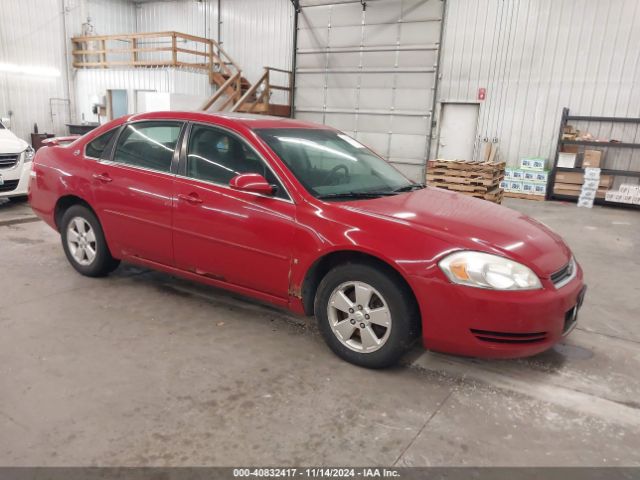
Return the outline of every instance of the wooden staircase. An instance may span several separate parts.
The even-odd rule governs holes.
[[[209,39],[173,31],[113,35],[72,37],[74,68],[144,68],[167,67],[191,69],[208,74],[210,83],[217,86],[215,93],[199,108],[204,111],[230,111],[274,115],[288,117],[292,114],[292,72],[271,67],[264,67],[264,73],[254,85],[244,76],[239,66],[216,41]],[[275,84],[276,80],[284,84]]]
[[[216,91],[200,108],[204,111],[227,111],[263,114],[287,117],[291,117],[292,83],[292,75],[290,71],[269,67],[264,67],[264,73],[254,85],[243,76],[241,69],[221,47],[218,43],[212,40],[214,48],[212,64],[215,68],[209,73],[210,83],[217,85]],[[286,103],[274,103],[271,98],[273,91],[282,91]],[[286,76],[286,85],[278,85],[273,83],[273,75]]]

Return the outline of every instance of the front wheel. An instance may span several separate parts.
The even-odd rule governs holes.
[[[352,363],[369,368],[384,368],[395,364],[407,351],[413,343],[419,328],[419,314],[412,295],[396,277],[387,272],[369,265],[351,263],[336,267],[329,272],[319,285],[315,301],[315,312],[321,333],[329,346],[338,356]]]
[[[69,262],[78,272],[85,276],[96,277],[105,276],[116,268],[120,262],[112,257],[106,243],[100,223],[94,213],[84,205],[73,205],[64,212],[60,224],[61,237],[64,251]]]

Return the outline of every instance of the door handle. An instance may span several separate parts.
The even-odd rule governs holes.
[[[188,195],[186,194],[179,194],[177,195],[178,199],[185,201],[191,204],[199,204],[203,203],[203,200],[199,198],[197,194],[196,193],[192,193]]]
[[[112,182],[113,179],[107,174],[93,174],[92,177],[104,183],[107,183]]]

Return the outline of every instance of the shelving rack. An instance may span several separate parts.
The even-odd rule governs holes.
[[[571,121],[577,122],[582,121],[592,122],[625,123],[640,125],[640,118],[587,116],[569,115],[569,109],[565,107],[562,112],[562,116],[560,125],[556,150],[552,170],[549,176],[546,197],[547,200],[554,200],[577,201],[579,195],[566,195],[554,193],[555,180],[557,172],[573,172],[584,173],[584,169],[579,167],[570,168],[557,166],[559,154],[562,150],[562,145],[570,145],[591,146],[610,149],[611,148],[623,148],[640,149],[640,144],[635,143],[568,140],[563,140],[563,135],[564,127]],[[606,175],[630,177],[640,178],[640,171],[601,168],[601,174]],[[601,205],[607,205],[636,208],[640,208],[639,205],[608,201],[604,199],[596,198],[594,203]]]

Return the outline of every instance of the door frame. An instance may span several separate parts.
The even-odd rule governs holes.
[[[435,143],[435,154],[433,158],[439,158],[440,148],[440,139],[443,120],[444,106],[448,104],[453,105],[478,105],[478,115],[476,121],[476,126],[474,138],[474,142],[472,158],[468,160],[475,160],[478,152],[478,147],[479,141],[478,130],[480,123],[481,111],[483,102],[475,100],[471,101],[459,100],[442,100],[438,102],[437,113],[437,125],[436,129],[437,133],[434,137]]]

